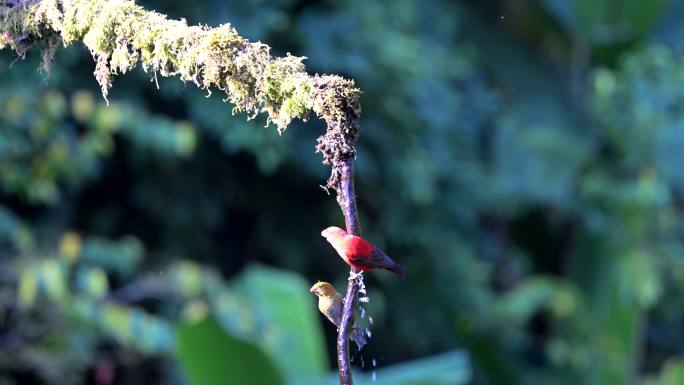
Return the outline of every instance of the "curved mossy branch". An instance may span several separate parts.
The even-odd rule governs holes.
[[[146,10],[129,0],[0,0],[0,49],[10,46],[22,59],[30,47],[36,46],[42,50],[42,70],[49,72],[57,47],[81,42],[88,48],[95,61],[95,76],[106,98],[115,75],[129,71],[139,63],[145,71],[164,76],[177,76],[210,92],[213,88],[222,91],[234,106],[233,112],[246,112],[250,118],[264,112],[281,133],[294,118],[306,119],[311,111],[326,122],[327,132],[318,139],[316,150],[322,154],[324,163],[332,165],[332,171],[325,187],[337,190],[337,200],[345,217],[347,232],[360,235],[353,183],[353,160],[355,156],[355,142],[359,134],[360,92],[352,81],[334,75],[312,76],[306,73],[302,58],[291,56],[272,58],[267,45],[248,41],[228,24],[212,28],[205,26],[188,26],[185,20],[169,20],[164,15]],[[348,351],[348,337],[358,290],[358,280],[349,281],[337,343],[340,384],[352,385]]]
[[[354,143],[357,137],[360,111],[359,92],[353,81],[332,75],[308,75],[302,62],[304,58],[292,56],[272,58],[268,45],[252,42],[240,36],[229,23],[213,28],[201,25],[189,27],[185,20],[169,20],[164,15],[146,10],[129,0],[0,0],[0,49],[9,46],[22,58],[32,46],[39,46],[43,55],[43,68],[48,72],[58,46],[82,42],[89,50],[95,61],[95,76],[106,98],[115,75],[129,71],[139,63],[145,71],[164,76],[177,76],[209,92],[214,89],[222,90],[233,105],[233,112],[246,112],[250,118],[264,112],[281,133],[294,118],[305,120],[311,112],[326,122],[327,132],[318,139],[317,151],[323,154],[323,162],[332,165],[332,172],[325,187],[338,189],[344,160],[355,158]]]

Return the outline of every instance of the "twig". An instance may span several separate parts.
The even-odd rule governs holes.
[[[348,344],[350,331],[353,319],[354,306],[359,288],[358,279],[349,280],[344,303],[343,313],[338,333],[337,342],[337,354],[339,377],[340,385],[353,385],[352,375],[350,365]],[[360,228],[358,218],[354,188],[354,179],[353,160],[347,157],[340,166],[340,176],[339,185],[337,191],[337,200],[344,215],[347,232],[351,234],[360,236]],[[351,274],[358,274],[359,270],[355,268],[351,268]]]
[[[107,299],[119,304],[132,304],[147,299],[153,299],[162,298],[173,295],[173,289],[167,282],[156,277],[148,277],[138,281],[134,282],[111,292],[107,297]]]

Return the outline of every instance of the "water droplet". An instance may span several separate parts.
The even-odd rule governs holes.
[[[372,316],[370,316],[368,317],[370,324],[374,324],[372,323],[374,322]]]
[[[361,275],[360,274],[358,282],[359,286],[359,292],[361,296],[365,296],[367,294],[365,284],[363,280],[363,276]]]
[[[359,302],[366,303],[370,302],[369,301],[369,298],[367,297],[361,297],[360,299],[359,297]]]
[[[373,371],[372,374],[372,380],[374,383],[377,379],[377,375],[376,371]]]
[[[377,367],[377,362],[375,358],[373,358],[372,361],[372,365],[373,367]]]
[[[365,318],[365,309],[364,307],[360,307],[361,314],[361,318]]]
[[[365,360],[364,362],[363,356],[360,357],[361,363],[361,368],[364,368],[365,366]]]
[[[365,329],[367,337],[370,338],[371,336],[371,331],[367,328]]]

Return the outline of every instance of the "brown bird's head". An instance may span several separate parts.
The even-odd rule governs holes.
[[[320,297],[322,296],[324,297],[328,297],[333,296],[336,292],[336,288],[335,290],[334,286],[327,282],[318,282],[312,286],[310,290],[310,292]]]
[[[321,232],[321,235],[325,238],[330,242],[335,239],[337,239],[346,235],[348,235],[346,231],[340,228],[335,226],[332,226],[327,228]]]

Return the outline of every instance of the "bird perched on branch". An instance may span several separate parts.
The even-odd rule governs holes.
[[[343,306],[344,302],[342,296],[336,290],[334,286],[327,282],[318,282],[311,287],[310,292],[318,296],[318,307],[321,313],[326,316],[329,320],[339,328],[343,313]],[[367,342],[367,337],[354,323],[348,337],[355,342],[360,350]]]
[[[325,229],[321,234],[334,248],[345,262],[351,266],[360,270],[365,271],[376,269],[385,269],[390,271],[403,278],[406,276],[406,267],[395,262],[380,249],[359,236],[349,234],[344,230],[338,227],[333,226]]]

